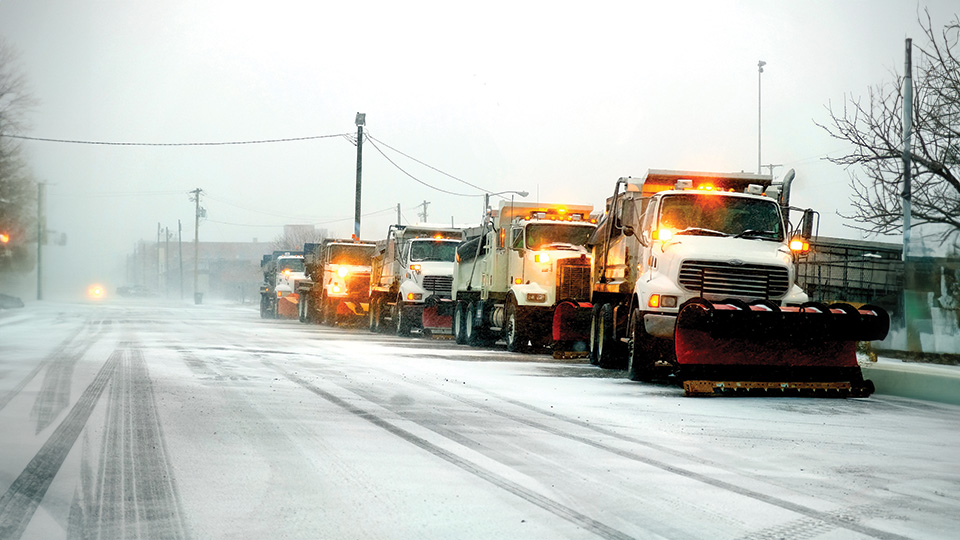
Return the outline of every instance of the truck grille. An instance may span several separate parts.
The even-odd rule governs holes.
[[[442,298],[451,298],[453,278],[452,276],[426,275],[423,279],[423,288]]]
[[[590,272],[591,268],[589,259],[584,259],[570,258],[568,259],[560,259],[557,263],[558,272],[557,291],[557,301],[568,300],[588,300],[590,296]]]
[[[345,279],[346,288],[349,293],[367,293],[369,290],[370,278],[370,274],[350,274]]]
[[[784,267],[749,264],[736,265],[719,261],[694,261],[684,261],[681,266],[679,277],[679,284],[687,290],[696,292],[737,297],[766,298],[781,298],[787,293],[789,285],[789,271]]]

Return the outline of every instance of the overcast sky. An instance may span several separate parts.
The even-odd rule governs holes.
[[[21,67],[38,102],[24,136],[72,140],[141,143],[225,142],[332,136],[295,142],[225,146],[108,146],[29,141],[22,143],[36,179],[48,183],[48,228],[69,234],[67,246],[49,246],[44,253],[52,268],[70,268],[70,277],[50,277],[68,288],[102,280],[111,287],[122,284],[122,260],[139,239],[155,240],[157,223],[174,231],[182,219],[185,238],[193,238],[193,207],[186,192],[201,187],[208,218],[200,222],[201,241],[272,241],[285,223],[315,224],[343,237],[353,233],[356,148],[343,134],[356,135],[355,114],[365,112],[368,132],[386,155],[416,180],[395,167],[368,140],[363,147],[363,239],[383,238],[400,204],[404,222],[419,222],[417,205],[428,200],[428,222],[467,224],[479,221],[484,191],[526,190],[531,200],[602,206],[620,176],[642,176],[648,168],[758,172],[758,60],[767,62],[762,75],[762,164],[776,164],[775,175],[796,169],[793,203],[822,212],[821,235],[860,238],[835,215],[848,209],[848,172],[821,159],[846,149],[813,123],[827,121],[826,104],[865,94],[870,85],[892,81],[894,71],[902,72],[905,37],[922,40],[917,11],[927,6],[937,27],[960,12],[954,0],[588,2],[351,2],[170,0],[106,1],[0,0],[0,35],[20,51]],[[389,149],[387,145],[476,187],[464,184]]]

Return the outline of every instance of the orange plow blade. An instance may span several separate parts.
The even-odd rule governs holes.
[[[856,342],[883,339],[889,330],[889,317],[883,309],[867,305],[859,309],[846,304],[825,305],[812,303],[799,307],[780,307],[771,302],[759,301],[749,305],[738,301],[715,303],[696,298],[682,306],[677,318],[675,340],[678,371],[688,395],[743,394],[747,395],[786,394],[865,397],[874,391],[872,383],[864,380],[856,356]]]

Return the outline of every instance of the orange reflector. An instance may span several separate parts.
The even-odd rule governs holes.
[[[652,294],[648,301],[648,307],[654,308],[658,308],[660,305],[660,295],[658,294]]]

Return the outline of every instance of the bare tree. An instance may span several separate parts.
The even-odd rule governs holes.
[[[960,237],[960,46],[960,18],[955,18],[938,33],[934,28],[928,11],[918,19],[927,43],[922,46],[914,46],[916,62],[911,146],[912,176],[911,220],[912,226],[930,225],[940,243]],[[903,76],[894,72],[895,83],[870,87],[867,99],[846,97],[841,111],[830,104],[826,107],[831,118],[827,125],[817,124],[837,139],[853,144],[854,150],[847,155],[827,159],[849,169],[854,194],[851,199],[854,209],[852,214],[842,216],[855,221],[853,228],[872,233],[902,233],[903,221],[902,195],[903,189]]]
[[[33,259],[27,242],[30,237],[35,241],[35,232],[31,229],[35,220],[35,185],[25,162],[22,157],[19,141],[9,136],[23,129],[25,115],[35,102],[27,90],[25,79],[19,67],[17,52],[0,38],[0,236],[0,272],[13,271],[27,271],[33,268]]]
[[[327,229],[318,229],[312,225],[288,225],[284,227],[284,233],[276,237],[273,242],[273,246],[274,250],[284,250],[297,251],[302,250],[305,243],[320,243],[327,235]]]

